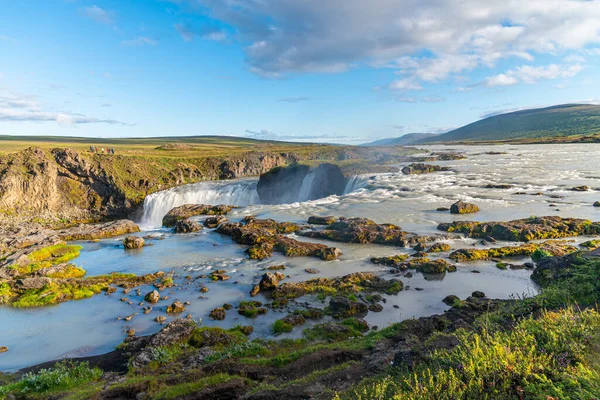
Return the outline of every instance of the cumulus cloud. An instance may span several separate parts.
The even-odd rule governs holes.
[[[158,43],[158,41],[154,39],[144,36],[139,36],[135,38],[130,40],[123,41],[123,44],[129,46],[141,46],[145,45],[156,46]]]
[[[116,120],[86,116],[82,114],[64,111],[45,110],[35,96],[28,96],[11,93],[0,93],[0,121],[25,122],[55,122],[62,125],[71,125],[101,123],[115,125],[131,126],[131,124]]]
[[[575,64],[563,64],[565,65],[554,64],[536,67],[527,65],[520,66],[512,70],[509,70],[504,73],[493,76],[486,79],[485,83],[487,87],[504,86],[510,86],[521,82],[527,84],[533,84],[540,80],[549,80],[561,78],[572,78],[584,69],[583,65],[577,63]]]
[[[483,2],[479,0],[341,0],[229,0],[178,0],[177,3],[190,5],[214,20],[227,24],[233,31],[233,37],[245,46],[245,55],[251,71],[266,77],[278,77],[286,74],[308,72],[340,72],[362,64],[397,69],[404,77],[389,86],[404,90],[416,90],[421,82],[439,82],[451,76],[480,67],[492,67],[501,59],[514,58],[532,61],[534,54],[557,55],[566,51],[581,51],[600,42],[600,0],[490,0]],[[499,78],[505,84],[511,80]]]
[[[105,24],[110,25],[114,24],[115,20],[114,16],[114,12],[106,10],[96,5],[91,5],[93,6],[85,7],[81,9],[84,15],[93,20],[97,22]]]
[[[175,25],[176,29],[185,41],[190,42],[196,37],[200,37],[201,39],[217,41],[224,41],[227,37],[227,33],[222,29],[214,25],[207,24],[199,26],[194,26],[180,23]]]

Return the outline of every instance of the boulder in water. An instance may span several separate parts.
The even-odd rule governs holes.
[[[312,225],[330,225],[336,222],[337,222],[338,218],[337,217],[329,216],[322,217],[320,216],[312,216],[308,218],[308,223]]]
[[[137,249],[143,247],[145,242],[143,238],[136,236],[128,236],[123,239],[123,244],[125,249]]]
[[[158,291],[157,290],[153,290],[153,291],[146,294],[144,298],[144,300],[150,303],[157,303],[160,299],[160,295]]]
[[[216,205],[216,206],[197,204],[186,204],[172,209],[163,217],[162,224],[166,227],[174,227],[178,221],[186,219],[193,216],[204,215],[224,215],[230,212],[235,207],[228,205]]]
[[[204,222],[204,226],[208,228],[215,228],[222,224],[223,223],[227,222],[227,218],[225,216],[219,215],[220,216],[216,216],[208,217]]]
[[[460,214],[475,213],[481,210],[479,208],[477,205],[471,203],[467,203],[462,201],[458,201],[452,205],[449,211],[453,214]]]
[[[169,306],[167,307],[166,312],[169,313],[180,313],[185,311],[185,307],[184,304],[178,301],[176,301]]]
[[[202,225],[197,221],[188,218],[186,219],[177,221],[174,230],[175,233],[182,234],[188,233],[197,232],[203,229]]]
[[[596,201],[593,205],[595,207],[600,207],[600,201]]]
[[[579,187],[574,187],[570,190],[575,191],[580,191],[578,192],[585,191],[589,191],[590,189],[590,187],[588,186],[577,186]]]
[[[412,174],[422,174],[435,172],[446,171],[450,171],[450,168],[436,165],[425,164],[421,163],[414,163],[406,166],[402,169],[402,173],[407,175]]]
[[[342,296],[338,296],[330,300],[328,310],[334,318],[338,319],[350,317],[355,316],[364,317],[368,312],[368,307],[366,304],[359,301],[354,301]]]

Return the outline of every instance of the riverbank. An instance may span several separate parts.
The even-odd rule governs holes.
[[[45,371],[37,368],[20,380],[0,387],[0,393],[18,398],[87,398],[226,399],[318,398],[369,399],[398,397],[418,399],[508,397],[561,397],[579,393],[585,398],[599,394],[600,365],[596,362],[600,352],[600,317],[593,305],[599,300],[600,252],[581,252],[558,258],[547,257],[540,261],[534,277],[543,288],[537,297],[520,300],[499,301],[486,298],[484,293],[474,293],[467,299],[456,298],[447,313],[403,322],[363,335],[360,320],[352,319],[318,326],[305,331],[305,339],[290,341],[246,340],[244,328],[223,329],[197,327],[193,321],[183,319],[174,321],[154,336],[126,339],[116,352],[64,368],[64,362],[44,365]],[[59,373],[64,379],[52,382],[51,377]],[[5,383],[16,377],[4,377]],[[36,383],[40,390],[31,391]]]

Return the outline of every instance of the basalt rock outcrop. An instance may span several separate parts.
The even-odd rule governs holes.
[[[547,216],[545,217],[535,217],[505,222],[486,222],[458,221],[450,223],[443,223],[438,225],[438,229],[444,231],[462,233],[469,237],[474,238],[513,241],[529,241],[539,239],[561,238],[575,236],[600,234],[600,222],[593,222],[588,220],[571,218],[563,218],[556,216]]]
[[[516,246],[509,246],[484,249],[467,248],[456,250],[449,255],[449,258],[461,262],[479,260],[488,260],[496,258],[531,256],[537,250],[542,250],[554,256],[562,256],[577,251],[577,248],[568,244],[563,241],[547,241],[543,243],[528,243]]]
[[[235,208],[234,206],[226,205],[215,205],[217,206],[198,204],[187,204],[185,205],[179,206],[172,209],[163,217],[162,222],[163,226],[168,227],[174,227],[178,221],[181,221],[194,216],[205,215],[225,215]]]
[[[435,237],[419,236],[404,231],[398,226],[391,224],[378,224],[366,218],[341,218],[337,221],[320,230],[315,229],[298,232],[299,235],[312,238],[325,239],[341,242],[354,243],[371,243],[403,247],[413,246],[419,243],[435,240]]]
[[[298,232],[305,227],[289,222],[278,222],[271,219],[258,219],[250,216],[238,223],[223,223],[217,228],[217,232],[231,237],[236,243],[251,246],[246,252],[251,259],[264,259],[272,256],[273,251],[277,251],[289,257],[302,256],[309,256],[329,260],[337,259],[342,253],[339,249],[320,244],[304,242],[285,236],[287,234]]]
[[[478,206],[474,204],[461,201],[458,201],[450,206],[450,213],[455,214],[464,214],[475,213],[481,210],[479,208]]]
[[[333,195],[340,195],[344,193],[347,180],[340,168],[336,165],[325,163],[313,168],[306,165],[296,164],[286,167],[281,167],[275,168],[261,175],[257,185],[257,189],[261,202],[265,204],[273,204],[290,203],[298,201],[311,200],[317,199]]]
[[[437,172],[446,171],[450,171],[450,167],[443,167],[438,165],[434,165],[421,163],[414,163],[409,165],[402,168],[402,173],[406,175],[417,174],[423,174]]]

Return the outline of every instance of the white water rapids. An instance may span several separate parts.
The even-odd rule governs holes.
[[[205,204],[210,205],[227,204],[242,207],[261,203],[257,190],[258,179],[243,179],[241,180],[200,182],[177,187],[154,193],[146,197],[143,206],[143,214],[140,221],[140,225],[145,228],[156,228],[162,226],[162,219],[172,208],[187,204]],[[315,176],[312,171],[304,179],[295,202],[304,202],[309,199]],[[354,176],[348,180],[344,194],[353,192],[366,185],[368,178],[361,176]]]

